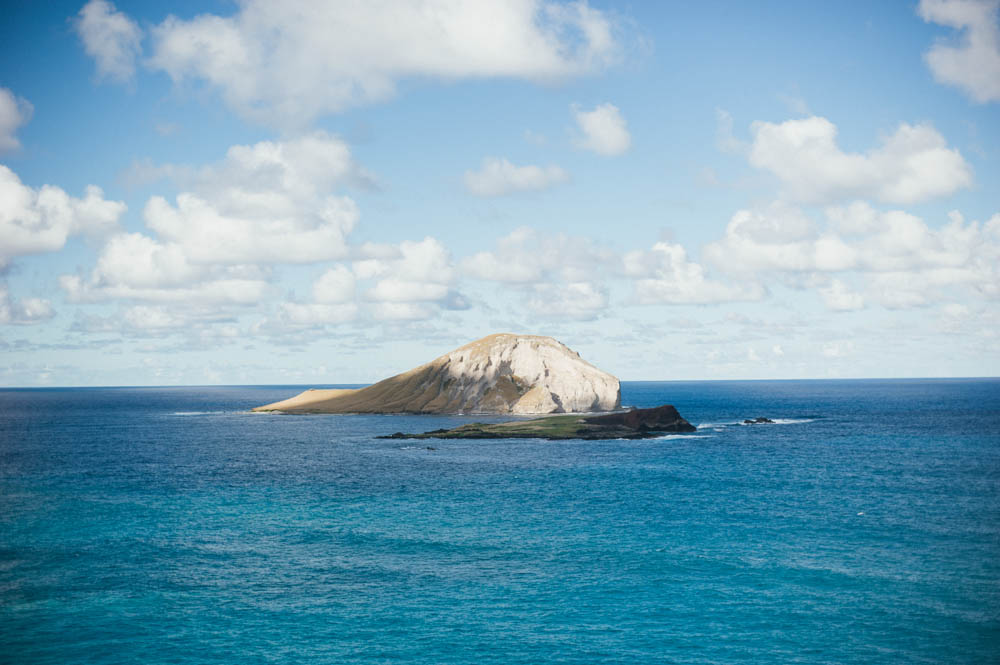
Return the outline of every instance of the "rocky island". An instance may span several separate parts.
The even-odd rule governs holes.
[[[684,433],[697,431],[695,427],[682,417],[672,405],[664,405],[659,407],[591,416],[568,415],[552,416],[536,419],[492,424],[474,423],[447,430],[437,430],[416,434],[397,433],[379,438],[392,439],[478,439],[539,438],[553,440],[578,439],[636,439],[657,437],[669,433]]]
[[[517,415],[609,412],[620,408],[620,383],[616,377],[593,366],[563,344],[550,337],[512,334],[494,334],[465,345],[416,368],[361,389],[311,389],[291,398],[255,408],[254,411],[277,411],[289,413],[417,413],[440,414],[506,414]]]

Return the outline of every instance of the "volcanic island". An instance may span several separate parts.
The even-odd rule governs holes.
[[[696,430],[670,404],[650,409],[622,409],[620,383],[616,377],[589,364],[575,352],[551,337],[500,333],[471,342],[418,367],[360,389],[310,389],[288,399],[257,407],[253,411],[297,414],[338,413],[370,414],[541,415],[549,417],[490,424],[472,423],[450,430],[437,430],[420,434],[397,433],[385,438],[519,438],[580,439],[643,438]]]

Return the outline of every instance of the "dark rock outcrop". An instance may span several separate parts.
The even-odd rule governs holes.
[[[606,426],[617,426],[635,430],[643,429],[660,432],[693,432],[697,429],[682,417],[673,405],[663,405],[658,407],[645,409],[631,409],[630,411],[583,418],[587,424]]]
[[[647,409],[639,409],[594,416],[552,416],[538,419],[491,424],[473,423],[449,430],[439,429],[423,433],[409,434],[399,432],[379,438],[404,439],[478,439],[539,438],[553,440],[580,439],[594,440],[601,439],[632,439],[651,438],[670,433],[685,433],[697,431],[695,427],[682,417],[672,405],[663,406]]]

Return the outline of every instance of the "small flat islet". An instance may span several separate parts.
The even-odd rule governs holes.
[[[683,418],[673,405],[663,405],[658,407],[597,415],[584,415],[576,414],[551,416],[542,418],[489,424],[485,423],[473,423],[450,429],[442,429],[421,433],[408,433],[399,432],[378,438],[395,439],[478,439],[537,438],[553,440],[580,439],[634,439],[651,438],[670,433],[687,433],[696,431],[696,427]]]

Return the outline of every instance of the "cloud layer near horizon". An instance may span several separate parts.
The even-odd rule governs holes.
[[[997,298],[1000,218],[968,223],[956,212],[940,230],[901,209],[880,209],[853,196],[860,189],[875,198],[925,198],[943,195],[972,178],[964,160],[932,127],[903,125],[878,148],[856,156],[840,152],[833,140],[837,129],[826,119],[813,117],[781,123],[754,123],[748,163],[774,171],[796,199],[830,202],[821,225],[795,203],[780,199],[765,207],[736,211],[721,237],[705,246],[700,263],[682,244],[658,240],[646,248],[602,249],[589,239],[522,228],[498,240],[495,249],[477,251],[456,262],[440,241],[432,237],[382,245],[352,245],[348,238],[361,219],[357,204],[348,195],[331,193],[371,175],[357,163],[343,139],[319,131],[294,139],[233,146],[219,162],[200,167],[169,165],[153,167],[182,187],[174,202],[152,195],[142,211],[149,233],[119,232],[108,237],[90,274],[64,274],[60,282],[70,302],[128,302],[186,309],[203,305],[244,306],[278,302],[262,330],[346,324],[364,317],[389,321],[424,320],[470,307],[464,281],[510,286],[526,310],[538,316],[590,320],[631,305],[703,305],[764,300],[773,284],[814,292],[831,312],[853,311],[874,305],[894,309],[945,303],[961,297]],[[0,179],[8,204],[0,219],[8,227],[0,253],[6,262],[24,254],[57,251],[72,234],[113,232],[124,205],[104,200],[99,189],[90,188],[85,199],[73,199],[54,186],[32,191],[5,167]],[[465,173],[469,192],[482,197],[543,188],[566,179],[560,168],[519,167],[494,158],[479,171]],[[326,265],[307,297],[275,302],[275,267],[300,264]],[[35,303],[36,316],[7,314],[6,321],[29,322],[50,317],[52,310]],[[856,177],[857,168],[871,174],[864,182]]]

